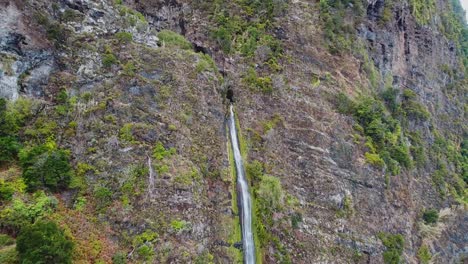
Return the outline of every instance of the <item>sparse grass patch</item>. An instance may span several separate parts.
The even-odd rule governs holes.
[[[191,43],[188,41],[181,35],[175,32],[168,30],[161,30],[157,35],[159,39],[163,46],[172,47],[176,47],[181,49],[190,50],[193,48]]]

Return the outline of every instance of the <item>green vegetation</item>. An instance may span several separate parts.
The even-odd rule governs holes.
[[[365,155],[366,160],[371,164],[381,167],[385,164],[388,170],[394,175],[400,173],[400,166],[410,169],[413,165],[409,150],[409,146],[405,143],[400,126],[399,121],[387,114],[382,103],[370,97],[361,97],[355,103],[339,94],[337,105],[340,112],[347,113],[351,113],[359,124],[367,140],[366,145],[369,150]]]
[[[283,13],[286,8],[286,1],[277,1],[273,0],[261,1],[239,1],[224,3],[225,1],[220,0],[212,7],[214,11],[213,17],[217,26],[213,31],[213,37],[224,52],[229,54],[235,51],[239,52],[244,56],[249,57],[253,56],[258,47],[265,46],[269,48],[271,53],[268,59],[278,58],[282,51],[280,42],[267,32],[272,25],[273,18]],[[235,10],[239,12],[231,13]]]
[[[102,63],[104,67],[108,68],[112,66],[113,65],[118,63],[118,60],[114,54],[110,53],[105,53],[102,57]]]
[[[247,71],[246,75],[244,76],[243,80],[252,90],[257,91],[264,92],[262,93],[268,94],[272,93],[273,89],[272,85],[272,81],[270,77],[258,77],[256,72],[254,68],[249,68]]]
[[[26,227],[22,229],[17,239],[17,248],[19,259],[21,263],[43,263],[60,264],[73,263],[71,258],[74,245],[58,226],[54,222],[48,221],[39,221],[34,224]]]
[[[134,138],[132,130],[134,125],[131,123],[127,123],[123,125],[119,132],[119,139],[130,143],[135,143],[136,141],[136,139]]]
[[[0,165],[5,163],[12,162],[16,159],[20,149],[21,149],[21,145],[18,134],[19,131],[26,121],[31,115],[33,105],[31,101],[26,99],[20,98],[15,103],[7,103],[6,99],[0,97]]]
[[[436,5],[434,0],[410,0],[409,2],[411,10],[413,15],[420,24],[429,24],[434,15],[436,10]]]
[[[256,232],[255,235],[257,246],[257,254],[262,254],[261,251],[266,249],[270,245],[274,246],[277,250],[276,258],[280,261],[286,263],[290,263],[290,257],[288,252],[283,246],[275,235],[269,232],[274,226],[273,215],[275,212],[279,212],[284,208],[286,196],[281,185],[281,181],[276,177],[268,175],[263,173],[263,165],[258,161],[254,161],[246,165],[246,173],[253,185],[253,212],[254,210],[253,224]],[[294,215],[291,219],[293,226],[297,226],[302,219],[301,215]]]
[[[401,107],[404,112],[406,116],[413,119],[422,120],[424,121],[429,119],[430,115],[430,114],[426,108],[420,103],[416,101],[416,95],[412,90],[406,89],[405,89],[402,96],[403,100],[402,101]]]
[[[0,181],[0,202],[3,201],[10,201],[12,198],[15,191],[15,190],[14,186],[10,183],[8,182]]]
[[[8,246],[11,245],[15,244],[15,240],[9,236],[4,234],[0,234],[0,247]]]
[[[348,13],[351,13],[353,18],[353,23],[361,20],[364,13],[364,8],[361,0],[340,0],[334,1],[324,0],[320,0],[319,6],[320,10],[320,18],[322,23],[325,39],[329,49],[332,54],[339,54],[350,50],[354,39],[355,30],[353,24],[348,22],[345,19]],[[350,2],[354,8],[349,7]]]
[[[423,245],[419,248],[418,253],[418,259],[419,259],[421,264],[429,264],[431,259],[432,259],[432,256],[428,247],[429,246]]]
[[[164,146],[161,142],[157,142],[157,143],[153,150],[153,158],[154,158],[160,161],[167,157],[169,157],[175,154],[177,149],[173,148],[174,147],[166,149]]]
[[[117,252],[119,253],[114,254],[112,258],[112,264],[125,264],[127,263],[127,259],[126,254],[122,252]]]
[[[400,259],[403,252],[404,246],[404,237],[400,234],[393,235],[393,234],[384,233],[380,233],[379,232],[378,237],[386,248],[386,251],[383,253],[384,263],[389,264],[398,264],[400,263]]]
[[[115,36],[119,41],[121,43],[129,43],[133,41],[133,37],[132,33],[128,32],[119,32],[115,34]]]
[[[192,48],[192,44],[188,41],[181,35],[175,32],[168,30],[161,30],[157,35],[159,39],[163,44],[164,45],[168,47],[177,47],[181,49],[191,50]]]
[[[135,236],[132,243],[134,248],[135,248],[139,258],[144,260],[147,261],[151,261],[154,256],[154,244],[157,240],[158,238],[158,234],[153,231],[149,230],[145,230],[142,234]]]
[[[177,233],[180,233],[184,231],[192,229],[191,228],[190,223],[184,220],[174,220],[169,224],[171,224],[171,228]]]
[[[438,222],[439,216],[438,211],[435,209],[428,209],[430,210],[425,210],[423,214],[423,219],[426,224],[434,224]]]
[[[49,214],[53,210],[56,205],[57,201],[54,197],[48,197],[43,191],[39,191],[34,193],[31,200],[27,201],[26,202],[18,198],[13,198],[12,202],[0,212],[0,223],[3,227],[16,232],[20,230],[24,227],[34,222],[39,219],[45,215]]]
[[[65,43],[68,38],[70,34],[69,30],[67,30],[65,26],[59,21],[50,20],[48,14],[37,12],[35,16],[36,21],[45,28],[47,36],[48,39],[53,41],[56,46],[56,47],[60,47]]]
[[[30,192],[40,188],[46,188],[52,191],[56,191],[68,187],[71,178],[72,172],[69,160],[69,155],[67,151],[58,148],[53,144],[45,144],[26,148],[22,150],[19,155],[20,163],[23,170],[23,178]]]
[[[109,205],[112,201],[112,197],[113,193],[110,189],[104,186],[96,186],[94,189],[93,194],[97,201],[97,205],[98,209],[102,209]]]

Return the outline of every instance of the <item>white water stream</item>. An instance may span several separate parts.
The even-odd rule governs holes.
[[[242,239],[244,258],[244,264],[255,264],[255,250],[252,229],[252,217],[251,200],[249,191],[249,187],[246,180],[244,167],[241,154],[240,152],[234,115],[233,110],[233,106],[231,103],[230,108],[230,114],[229,127],[232,146],[236,168],[237,175],[238,197],[240,204],[240,211],[242,234]]]

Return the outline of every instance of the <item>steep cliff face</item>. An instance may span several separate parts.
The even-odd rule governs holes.
[[[0,127],[1,138],[17,138],[22,150],[5,151],[11,158],[0,156],[2,197],[0,220],[2,232],[14,237],[30,222],[45,219],[56,222],[75,243],[73,261],[79,263],[121,263],[124,259],[131,263],[241,263],[242,259],[235,178],[225,125],[227,111],[226,88],[232,88],[241,137],[240,142],[252,191],[257,260],[266,263],[426,263],[456,263],[465,261],[467,254],[467,190],[466,95],[467,27],[456,1],[280,1],[135,1],[67,1],[3,1],[0,11],[0,97],[10,99],[4,116],[19,116],[11,133]],[[32,190],[24,171],[31,170],[25,157],[35,146],[44,146],[51,154],[65,149],[74,170],[67,186],[56,190],[45,184]],[[438,221],[426,220],[431,208],[438,212]],[[50,205],[38,202],[43,189]],[[32,213],[25,208],[42,208],[41,213]],[[3,196],[5,188],[15,189],[11,195]]]

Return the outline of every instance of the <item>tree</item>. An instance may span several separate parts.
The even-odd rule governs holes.
[[[17,249],[20,263],[27,264],[65,264],[72,263],[71,258],[73,247],[73,242],[68,239],[63,232],[54,222],[48,221],[39,221],[34,224],[26,227],[22,230],[17,238]]]
[[[69,161],[68,153],[64,150],[54,148],[52,149],[46,145],[40,145],[28,149],[24,149],[21,151],[19,156],[21,165],[23,169],[23,177],[27,186],[30,191],[33,191],[39,188],[47,188],[53,191],[57,191],[61,188],[67,188],[70,182],[72,170]]]

